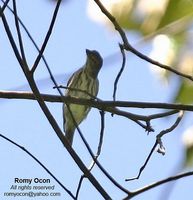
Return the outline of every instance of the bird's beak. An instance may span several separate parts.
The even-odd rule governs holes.
[[[91,54],[92,51],[87,49],[86,50],[87,57],[90,53]]]

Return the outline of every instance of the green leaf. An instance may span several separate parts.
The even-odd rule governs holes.
[[[193,146],[189,147],[188,147],[185,152],[185,163],[184,163],[186,168],[187,167],[193,166]]]
[[[178,102],[182,103],[189,104],[193,103],[193,86],[192,82],[188,81],[182,81],[182,82],[178,91],[177,92],[176,96],[175,97],[175,102]]]
[[[189,127],[183,134],[183,142],[185,146],[185,154],[184,167],[189,167],[193,165],[193,126]]]
[[[158,27],[158,29],[159,29],[172,23],[176,21],[181,20],[186,17],[189,16],[193,17],[193,1],[191,0],[170,0],[163,16]],[[187,23],[189,22],[187,21],[186,21]]]

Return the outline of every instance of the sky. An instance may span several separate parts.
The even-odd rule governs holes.
[[[130,178],[136,175],[147,157],[155,141],[157,135],[160,131],[169,127],[175,122],[177,116],[151,121],[155,132],[148,135],[143,129],[133,122],[120,116],[113,116],[109,113],[105,113],[105,125],[104,140],[99,161],[108,172],[121,184],[129,190],[136,190],[146,185],[177,173],[184,157],[182,139],[182,133],[190,124],[186,117],[178,128],[164,137],[163,141],[166,149],[165,157],[155,152],[150,161],[139,179],[131,182],[124,182],[125,178]],[[99,75],[100,87],[98,97],[104,100],[112,100],[113,88],[114,81],[121,66],[121,57],[118,44],[121,40],[118,34],[109,27],[94,21],[87,14],[87,1],[67,1],[61,6],[54,30],[44,54],[49,65],[59,85],[65,84],[72,73],[84,64],[86,56],[85,49],[98,50],[104,59],[104,63]],[[79,179],[82,174],[57,137],[40,108],[37,102],[26,100],[16,100],[0,99],[0,133],[24,147],[40,160],[65,186],[75,194]],[[135,101],[170,102],[178,79],[174,76],[166,85],[159,81],[149,68],[149,64],[141,60],[132,54],[127,52],[127,60],[125,70],[119,81],[117,95],[117,100]],[[23,185],[14,183],[15,178],[32,179],[50,179],[51,183],[47,184],[38,183],[39,186],[54,186],[54,192],[61,194],[54,199],[71,199],[60,186],[52,179],[48,173],[21,149],[0,138],[0,158],[1,162],[0,179],[0,195],[5,200],[13,198],[4,196],[4,192],[12,192],[11,185]],[[32,1],[18,1],[18,14],[38,44],[41,45],[49,25],[54,8],[54,4],[46,0],[34,0]],[[0,90],[21,90],[30,91],[28,84],[14,56],[1,21],[0,26],[0,55],[1,59],[0,76]],[[94,152],[96,152],[100,130],[100,115],[98,109],[92,109],[87,118],[80,126],[83,133]],[[176,182],[169,199],[192,199],[193,195],[191,176]],[[41,61],[35,74],[35,78],[42,93],[57,94],[53,86],[43,62]],[[120,199],[125,197],[101,172],[96,166],[92,172],[114,199]],[[104,199],[86,179],[81,188],[79,199]],[[91,158],[76,131],[73,147],[87,166],[91,163]],[[146,192],[134,198],[138,200],[155,199],[164,199],[161,195],[169,193],[164,185]],[[142,52],[148,55],[151,50],[151,44],[136,45],[141,38],[137,33],[127,32],[128,40]],[[38,54],[26,35],[22,31],[26,54],[30,67]],[[47,103],[47,104],[62,130],[62,103]],[[162,110],[129,109],[130,112],[146,114],[162,112]],[[14,33],[14,18],[7,9],[6,14],[11,29]],[[16,198],[26,200],[31,199],[26,197]],[[53,197],[45,197],[45,199],[53,199]],[[40,199],[38,196],[32,199]],[[14,192],[19,192],[18,188]]]

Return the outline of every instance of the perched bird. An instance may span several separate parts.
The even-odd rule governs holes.
[[[65,96],[69,96],[78,98],[91,99],[97,96],[99,87],[99,82],[97,77],[103,63],[103,59],[102,58],[98,52],[94,50],[90,50],[86,49],[87,59],[86,57],[86,62],[83,67],[76,71],[70,78],[67,84],[67,89],[65,93]],[[70,104],[66,105],[64,102],[63,107],[63,111],[64,127],[65,135],[71,145],[72,145],[74,133],[76,128],[74,121],[75,120],[77,125],[79,125],[86,117],[91,108],[92,107],[90,107],[86,105]],[[72,117],[73,114],[73,119]]]

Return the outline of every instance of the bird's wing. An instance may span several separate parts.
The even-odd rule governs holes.
[[[72,83],[74,78],[76,79],[74,80],[78,80],[79,79],[78,76],[80,76],[80,72],[82,71],[82,68],[79,69],[72,74],[67,83],[67,85],[69,88]]]
[[[81,72],[83,67],[79,69],[72,74],[67,83],[67,87],[72,87],[73,89],[73,85],[77,85],[76,84],[74,81],[74,80],[78,81],[79,78],[77,77],[80,76]],[[63,116],[63,123],[65,126],[65,120],[66,122],[65,117],[65,116]],[[63,114],[64,112],[64,111],[66,108],[65,104],[63,104]],[[65,95],[68,95],[69,89],[67,89],[65,93]]]

